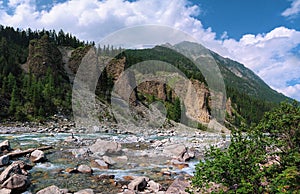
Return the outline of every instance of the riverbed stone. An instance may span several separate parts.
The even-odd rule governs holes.
[[[1,187],[4,188],[10,189],[13,190],[25,190],[30,184],[30,182],[27,176],[18,174],[14,174],[14,175],[10,177],[3,183]]]
[[[30,156],[31,161],[35,163],[42,162],[46,160],[46,158],[44,152],[40,150],[36,150],[32,152]]]
[[[135,179],[131,181],[128,185],[128,189],[134,191],[143,191],[147,186],[147,181],[148,181],[150,180],[146,177],[136,177]]]
[[[94,144],[89,147],[90,151],[95,154],[96,152],[99,155],[104,155],[108,153],[116,153],[120,152],[122,148],[120,143],[112,141],[106,141],[101,139],[97,139],[97,140]]]
[[[154,192],[155,193],[156,193],[163,187],[158,183],[157,183],[152,180],[151,179],[148,183],[148,189]]]
[[[84,189],[79,191],[74,193],[75,194],[94,194],[94,191],[91,189]]]
[[[0,151],[10,151],[11,150],[10,143],[8,140],[4,140],[6,141],[2,141],[0,144]]]
[[[171,164],[179,169],[181,169],[185,168],[189,166],[188,163],[182,162],[176,159],[172,159],[170,162],[170,164]]]
[[[20,167],[19,164],[14,163],[9,166],[1,173],[0,178],[0,183],[2,183],[6,180],[13,174],[21,174],[22,172]]]
[[[97,168],[102,169],[108,169],[109,167],[109,166],[104,160],[96,159],[96,161],[95,159],[93,163],[92,161],[92,165]]]
[[[1,190],[0,188],[0,193],[3,194],[11,194],[12,192],[12,190],[10,189],[2,188]]]
[[[167,154],[166,155],[174,157],[178,159],[182,159],[183,155],[187,152],[187,150],[185,146],[186,145],[180,144],[174,144],[172,145],[171,145],[164,147],[163,153]]]
[[[185,189],[191,185],[186,181],[181,178],[178,178],[174,180],[174,181],[167,190],[166,193],[167,194],[187,194],[189,193],[185,192]]]
[[[37,192],[36,194],[64,194],[64,191],[58,188],[57,186],[53,185],[48,187],[47,187]]]
[[[0,166],[4,166],[9,164],[9,156],[8,155],[4,155],[0,157]]]
[[[103,156],[103,161],[110,165],[113,165],[117,163],[112,159],[112,158],[107,156]]]
[[[92,172],[91,166],[90,168],[88,165],[80,165],[77,169],[78,171],[82,173],[91,174]]]
[[[33,166],[29,164],[26,163],[26,162],[19,160],[18,161],[14,161],[13,164],[18,164],[21,169],[26,171],[27,170],[33,169],[32,168]]]
[[[77,158],[88,156],[90,151],[89,148],[81,148],[77,149],[73,149],[72,151],[72,154]]]

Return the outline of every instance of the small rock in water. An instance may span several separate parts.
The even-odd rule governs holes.
[[[0,143],[0,151],[10,151],[11,150],[10,143],[8,140],[6,140]]]
[[[176,167],[180,169],[181,169],[185,168],[189,166],[187,163],[181,162],[175,159],[174,159],[170,161],[171,164]]]
[[[98,159],[97,159],[92,163],[93,165],[94,166],[97,168],[102,169],[108,169],[109,166],[108,165],[105,161]]]
[[[104,162],[105,162],[110,165],[112,165],[116,164],[116,163],[112,158],[107,156],[103,156],[103,158]]]
[[[114,179],[115,177],[115,175],[110,175],[102,174],[98,176],[97,179],[97,180],[101,181],[107,179]]]
[[[125,156],[118,156],[117,159],[127,161],[128,159],[128,157],[124,155]]]
[[[37,194],[64,194],[64,191],[58,188],[57,186],[53,185],[51,186],[50,186],[41,190],[36,193]]]
[[[46,158],[44,152],[40,150],[36,150],[32,152],[30,156],[31,161],[35,163],[42,162],[46,160]]]
[[[89,166],[85,165],[80,165],[77,169],[78,171],[82,173],[91,174],[92,172],[92,170]]]
[[[77,168],[68,168],[64,170],[66,171],[64,172],[71,173],[78,173],[78,172]]]
[[[94,194],[93,190],[91,189],[83,189],[85,190],[80,190],[80,191],[73,193],[76,194]]]
[[[4,166],[8,164],[9,164],[9,156],[8,155],[4,155],[0,157],[0,166]]]

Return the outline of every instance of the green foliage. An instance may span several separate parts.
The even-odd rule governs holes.
[[[299,144],[300,130],[300,108],[297,103],[292,104],[284,103],[272,112],[267,113],[264,118],[257,126],[252,128],[245,133],[243,133],[239,130],[232,131],[231,138],[231,143],[228,148],[222,150],[218,148],[212,147],[206,152],[205,161],[201,161],[196,167],[196,173],[193,179],[193,184],[203,189],[212,182],[222,184],[226,189],[228,193],[261,193],[265,192],[270,193],[297,193],[300,189],[299,183],[300,181],[300,156],[299,152],[300,148]],[[221,193],[224,191],[218,191]]]
[[[181,103],[179,98],[177,97],[176,97],[173,104],[169,104],[169,106],[167,106],[167,118],[173,120],[177,122],[179,122],[181,118]]]
[[[68,114],[71,110],[71,89],[67,79],[61,74],[56,74],[49,68],[45,76],[35,77],[32,73],[27,74],[21,70],[20,65],[25,63],[28,56],[28,51],[29,43],[34,44],[39,39],[48,39],[51,44],[59,46],[69,46],[75,48],[86,45],[85,43],[80,41],[75,37],[69,34],[66,34],[61,30],[58,34],[54,31],[33,31],[30,29],[26,30],[26,31],[9,27],[0,26],[0,84],[1,120],[3,119],[20,120],[18,121],[41,119],[46,118],[58,112]],[[37,53],[36,57],[40,57]],[[57,56],[50,56],[54,58]]]

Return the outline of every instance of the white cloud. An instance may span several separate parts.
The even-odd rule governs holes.
[[[283,11],[281,15],[285,17],[291,17],[296,15],[300,13],[300,0],[293,0],[290,8],[288,8],[284,11]]]
[[[280,90],[279,91],[286,94],[286,95],[291,96],[295,99],[298,99],[299,101],[300,97],[300,84],[297,84],[293,86],[289,86]]]
[[[66,32],[70,32],[83,40],[93,40],[97,42],[109,34],[125,27],[131,27],[136,25],[151,24],[156,24],[165,25],[185,31],[201,42],[200,43],[224,56],[238,61],[244,64],[259,75],[269,84],[275,89],[300,100],[295,94],[300,92],[299,87],[292,87],[297,92],[291,93],[287,83],[289,80],[299,78],[300,66],[300,59],[294,54],[289,51],[294,48],[300,45],[300,32],[295,30],[282,27],[276,28],[265,34],[246,34],[239,40],[229,39],[226,31],[221,39],[217,39],[215,34],[211,28],[205,29],[200,20],[195,19],[193,16],[198,15],[201,11],[199,7],[188,3],[187,0],[139,0],[132,2],[121,0],[110,0],[106,1],[92,0],[78,1],[80,0],[70,0],[63,3],[57,3],[49,10],[37,10],[34,1],[30,0],[10,0],[9,3],[13,10],[13,14],[8,14],[5,9],[0,9],[0,24],[22,28],[44,29],[53,29],[58,30],[62,29]],[[292,7],[297,7],[300,1],[298,0],[293,2]],[[296,8],[291,9],[284,14],[295,13]]]

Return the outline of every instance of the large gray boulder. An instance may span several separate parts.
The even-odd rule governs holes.
[[[83,189],[85,190],[80,190],[80,191],[73,193],[76,194],[94,194],[93,190],[91,189]]]
[[[134,191],[143,191],[147,186],[149,179],[146,177],[136,177],[135,179],[131,181],[128,185],[128,189]]]
[[[77,168],[78,172],[79,172],[87,174],[91,174],[92,172],[92,170],[89,166],[85,165],[81,165]]]
[[[5,181],[14,174],[22,174],[22,171],[18,163],[14,163],[9,166],[1,173],[0,178],[0,183],[3,183]]]
[[[42,162],[46,160],[46,158],[44,152],[40,150],[36,150],[32,152],[30,156],[31,161],[35,163]]]
[[[53,185],[51,186],[50,186],[41,190],[36,193],[37,194],[64,194],[64,191],[58,188],[57,186]]]
[[[14,175],[10,177],[3,183],[1,187],[4,188],[10,189],[13,190],[25,190],[30,184],[30,182],[27,176],[19,174],[14,174]]]
[[[117,164],[116,163],[112,158],[107,156],[103,156],[103,161],[108,164],[111,165]]]
[[[0,188],[0,193],[3,194],[11,194],[12,192],[12,190],[4,188],[2,188],[1,190]]]
[[[187,150],[185,146],[186,145],[180,144],[174,144],[172,145],[166,146],[163,151],[163,153],[169,156],[170,156],[180,159],[178,158],[182,158],[185,152],[186,154]]]
[[[117,153],[121,151],[121,144],[117,142],[111,141],[107,141],[99,139],[97,139],[97,141],[92,145],[89,148],[92,153],[100,155],[104,155],[108,153]]]
[[[176,179],[175,179],[173,183],[172,183],[168,189],[165,194],[187,194],[189,193],[185,192],[185,189],[190,186],[190,184],[184,180],[178,178]]]

